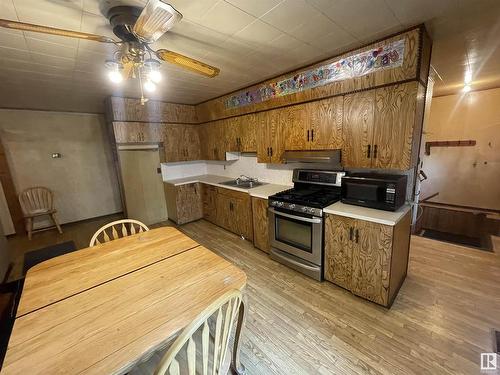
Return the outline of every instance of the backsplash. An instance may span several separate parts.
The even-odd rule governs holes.
[[[238,160],[221,162],[219,161],[188,162],[176,163],[162,163],[162,175],[164,180],[188,177],[205,174],[209,174],[236,178],[243,174],[251,177],[255,177],[262,181],[276,184],[287,185],[293,185],[292,180],[292,175],[293,169],[300,168],[328,169],[328,165],[310,164],[302,163],[280,164],[271,164],[257,163],[257,157],[254,155],[242,155]]]

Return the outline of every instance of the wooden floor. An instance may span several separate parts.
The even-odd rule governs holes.
[[[203,245],[233,262],[248,274],[247,296],[249,311],[242,346],[242,361],[250,374],[479,374],[480,353],[493,351],[493,328],[500,329],[500,255],[452,245],[418,237],[412,237],[410,256],[409,274],[390,311],[354,296],[348,292],[327,282],[319,283],[273,261],[246,241],[202,220],[180,227],[184,232]]]

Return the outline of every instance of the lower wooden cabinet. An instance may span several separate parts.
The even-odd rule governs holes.
[[[217,220],[217,187],[211,185],[205,184],[201,184],[202,196],[203,218],[215,224],[216,224]]]
[[[178,186],[167,184],[165,186],[167,201],[167,210],[169,219],[179,224],[183,224],[203,218],[203,210],[201,192],[201,187],[199,183],[193,183]]]
[[[248,239],[253,239],[253,229],[251,199],[249,194],[228,189],[218,188],[217,190],[216,207],[217,214],[216,224],[234,233],[242,236]]]
[[[268,253],[269,253],[270,249],[269,237],[268,224],[268,200],[263,198],[251,197],[252,204],[253,224],[253,238],[254,246]]]
[[[406,275],[407,270],[410,234],[410,213],[408,213],[394,226],[390,226],[362,220],[327,214],[325,220],[325,266],[324,275],[325,279],[349,290],[359,296],[387,307],[394,299]]]

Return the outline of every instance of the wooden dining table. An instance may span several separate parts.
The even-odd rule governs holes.
[[[220,296],[232,289],[242,290],[246,284],[246,274],[231,263],[202,246],[173,227],[162,227],[56,257],[32,267],[27,274],[1,374],[125,374],[138,363],[170,343],[201,312]],[[231,362],[232,371],[241,373],[245,370],[239,361],[239,344],[245,316],[245,307],[242,303],[239,313]]]

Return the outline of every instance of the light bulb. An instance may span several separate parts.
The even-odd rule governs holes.
[[[464,79],[465,84],[470,84],[472,81],[472,72],[469,70],[467,70],[465,74]]]
[[[108,78],[114,83],[118,83],[122,82],[123,78],[122,74],[117,70],[113,70],[108,73]]]
[[[144,86],[143,86],[146,91],[150,92],[154,92],[156,90],[156,86],[152,81],[148,80],[146,82],[145,80]]]
[[[470,85],[466,85],[464,86],[462,91],[466,93],[470,92],[471,91],[471,87]]]
[[[151,70],[148,75],[148,77],[151,81],[155,83],[159,83],[162,79],[162,75],[161,75],[160,71],[156,70]]]

